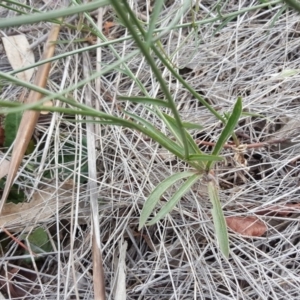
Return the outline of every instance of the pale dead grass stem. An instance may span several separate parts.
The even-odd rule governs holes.
[[[281,299],[300,299],[299,258],[300,233],[297,209],[285,217],[258,213],[272,206],[286,210],[286,205],[299,203],[299,131],[288,130],[289,135],[280,138],[294,139],[293,143],[281,143],[276,134],[286,123],[299,118],[300,89],[298,72],[287,76],[283,71],[300,69],[299,38],[300,34],[299,15],[287,9],[271,27],[271,20],[279,10],[279,6],[250,12],[233,20],[216,32],[218,25],[205,24],[196,30],[185,28],[172,32],[161,40],[165,50],[188,83],[221,113],[229,112],[238,95],[243,97],[244,111],[254,116],[243,116],[238,129],[241,143],[251,145],[244,154],[248,166],[241,166],[230,149],[224,149],[225,162],[217,164],[215,172],[219,177],[221,199],[225,216],[257,216],[269,227],[264,237],[246,238],[230,231],[231,256],[227,264],[218,252],[211,216],[211,205],[201,182],[197,183],[168,216],[157,224],[138,231],[138,219],[145,199],[157,184],[175,172],[188,169],[186,165],[167,154],[151,140],[129,129],[96,124],[93,137],[85,125],[54,113],[48,123],[39,124],[37,132],[40,148],[25,158],[16,183],[30,194],[32,187],[59,186],[59,182],[72,179],[79,183],[74,190],[74,203],[62,211],[57,208],[52,216],[39,224],[48,230],[56,250],[38,265],[41,281],[40,294],[32,294],[30,299],[95,299],[93,274],[97,271],[92,263],[92,230],[99,230],[105,279],[106,299],[114,299],[119,278],[125,282],[124,299]],[[141,56],[138,55],[126,64],[133,74],[132,79],[124,74],[128,71],[117,69],[80,89],[74,90],[71,95],[77,102],[85,102],[87,96],[105,112],[122,116],[121,107],[153,123],[164,133],[168,132],[164,125],[142,105],[116,101],[116,94],[136,96],[142,94],[134,77],[140,80],[151,97],[162,97],[159,84]],[[87,58],[80,53],[54,63],[49,80],[49,89],[59,92],[83,79],[84,67],[94,72],[99,66],[97,59],[101,58],[102,66],[111,64],[134,49],[134,44],[130,40],[107,47],[90,51]],[[221,124],[177,83],[173,81],[168,70],[160,64],[161,71],[169,85],[181,115],[185,121],[200,123],[205,129],[193,132],[193,137],[202,143],[201,149],[209,151],[216,142],[222,128]],[[70,30],[63,29],[60,38],[70,43],[57,45],[57,53],[64,53],[85,47],[85,44],[73,43],[74,39],[83,38]],[[11,241],[2,257],[2,266],[15,267],[14,255],[20,259],[16,246]],[[165,6],[161,26],[166,26],[178,10],[180,2],[172,1]],[[201,1],[201,8],[196,15],[197,21],[206,18],[208,13],[218,16],[210,1]],[[146,21],[151,9],[145,1],[136,1],[135,5],[136,13]],[[98,228],[92,221],[89,209],[91,195],[98,200]],[[227,1],[227,6],[222,8],[223,13],[254,5],[249,2]],[[12,86],[4,86],[2,98],[14,100],[22,91]],[[87,161],[95,167],[94,175],[83,174],[86,181],[77,176],[84,171],[83,166]],[[39,31],[27,33],[25,25],[24,31],[32,43],[45,33],[39,25]],[[117,25],[109,38],[114,39],[128,33]],[[0,70],[7,70],[8,66],[4,53],[0,51]],[[102,14],[103,22],[114,20],[111,9]],[[75,162],[61,161],[60,156],[67,153],[75,157]],[[181,24],[192,20],[188,14],[180,19]],[[42,171],[51,173],[52,181],[42,176]],[[35,56],[40,57],[41,45],[36,45]],[[93,150],[91,139],[86,140],[89,133],[96,144]],[[44,155],[40,167],[38,156]],[[124,291],[124,285],[117,287]]]

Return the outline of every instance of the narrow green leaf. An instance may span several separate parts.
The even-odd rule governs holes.
[[[100,118],[103,120],[95,120],[92,122],[118,126],[123,126],[128,128],[132,128],[143,133],[157,142],[163,147],[172,153],[180,158],[183,158],[183,149],[179,147],[176,143],[163,134],[158,130],[150,123],[143,119],[135,115],[125,111],[124,112],[131,117],[144,125],[145,127],[130,121],[117,117],[100,112],[90,108],[80,104],[80,109],[73,109],[58,107],[47,107],[47,111],[58,112],[73,115],[91,116],[96,118]],[[0,101],[0,106],[7,107],[11,107],[18,108],[22,111],[24,110],[24,106],[19,103],[14,103],[6,101]],[[29,108],[32,110],[45,110],[45,107],[38,103],[34,105],[36,106]],[[89,122],[87,119],[83,122]],[[73,121],[76,122],[82,122],[80,121]],[[73,104],[72,102],[69,103]]]
[[[212,153],[212,155],[218,155],[222,149],[224,145],[228,139],[232,134],[236,125],[238,122],[242,112],[242,101],[241,97],[238,97],[238,98],[231,114],[216,144]],[[211,169],[212,165],[213,162],[208,162],[207,166],[207,170]]]
[[[48,21],[59,18],[67,16],[94,10],[99,8],[110,4],[109,0],[96,0],[98,1],[93,1],[85,4],[68,7],[62,9],[44,12],[15,17],[7,18],[3,18],[0,22],[0,29],[5,28],[9,28],[13,26],[17,26],[22,25],[31,24],[42,21]]]
[[[159,220],[167,215],[175,206],[188,190],[190,190],[191,186],[202,176],[198,174],[194,174],[183,183],[182,185],[173,196],[161,209],[147,224],[148,225],[152,225],[156,223]]]
[[[156,186],[156,187],[149,196],[144,205],[141,214],[139,222],[139,230],[144,226],[148,218],[152,212],[163,193],[169,188],[177,181],[181,179],[195,175],[195,173],[190,171],[186,171],[186,172],[177,173],[169,177]]]
[[[159,118],[161,118],[163,122],[164,122],[170,131],[176,139],[178,143],[183,147],[182,136],[176,123],[176,120],[170,116],[157,110],[156,113],[157,114]]]
[[[136,130],[140,130],[141,126],[140,126],[133,122],[101,112],[96,111],[87,107],[82,106],[83,108],[76,109],[59,107],[50,107],[50,106],[46,108],[42,105],[38,103],[31,107],[30,106],[30,110],[38,111],[42,111],[46,109],[51,112],[56,112],[63,113],[69,115],[76,115],[89,116],[97,118],[104,118],[100,121],[96,119],[94,120],[80,120],[70,119],[67,121],[74,122],[93,122],[97,123],[97,122],[110,125],[122,126],[130,128],[135,128]],[[10,107],[19,109],[16,113],[20,113],[27,109],[23,104],[15,102],[5,101],[0,101],[0,107],[10,108]],[[14,114],[14,112],[10,114]]]
[[[166,107],[169,108],[170,106],[168,102],[159,99],[147,97],[138,97],[122,96],[118,96],[118,100],[128,101],[133,102],[147,104],[158,106]]]
[[[137,115],[127,112],[129,111],[124,111],[127,115],[131,117],[145,126],[145,128],[140,128],[139,130],[144,133],[151,138],[159,143],[160,145],[168,150],[180,158],[183,158],[183,151],[182,147],[179,146],[172,140],[158,130],[150,123],[144,119],[137,116]]]
[[[224,158],[220,156],[213,155],[207,154],[191,154],[189,157],[188,161],[220,161],[224,160]]]
[[[202,130],[204,127],[198,124],[190,122],[182,122],[183,127],[186,129],[197,130],[195,129]]]
[[[115,126],[122,126],[128,128],[132,128],[138,130],[139,130],[140,125],[136,124],[136,123],[125,120],[120,119],[119,121],[113,120],[99,120],[95,118],[96,119],[88,120],[84,119],[80,120],[76,119],[68,119],[67,118],[68,122],[81,123],[86,123],[99,124]],[[80,114],[84,116],[84,113],[80,112],[77,114]]]
[[[229,244],[228,233],[225,219],[220,202],[217,186],[211,181],[208,184],[208,189],[209,197],[213,205],[212,213],[215,230],[220,249],[224,256],[227,258],[229,257]]]
[[[181,137],[177,124],[176,120],[172,117],[168,115],[157,110],[155,113],[153,110],[153,113],[157,114],[165,123],[170,131],[171,131],[177,140],[182,146],[182,141]],[[186,138],[188,143],[188,147],[189,155],[193,154],[197,154],[201,155],[202,153],[198,146],[193,139],[189,132],[187,132],[184,128],[184,130],[186,134]],[[189,160],[189,158],[182,158],[186,161],[193,167],[199,171],[203,171],[205,168],[205,164],[203,161],[199,160]]]
[[[159,112],[158,111],[159,115],[165,123],[170,131],[171,131],[178,141],[182,144],[182,141],[180,133],[176,120],[172,117],[164,113]],[[189,153],[197,153],[201,154],[202,153],[201,151],[191,136],[188,132],[186,132],[186,136],[188,143],[189,149]]]
[[[271,31],[269,30],[273,28],[275,24],[281,16],[285,11],[287,8],[286,4],[285,6],[284,4],[278,11],[272,19],[272,22],[271,20],[267,33],[267,34]]]
[[[156,0],[155,3],[154,7],[153,5],[153,10],[151,14],[151,18],[149,24],[148,30],[146,32],[145,43],[147,47],[150,47],[153,42],[153,33],[157,25],[157,21],[160,13],[164,4],[164,0]]]
[[[224,20],[217,28],[213,33],[213,35],[217,35],[215,34],[217,33],[221,30],[230,22],[236,18],[235,16],[230,16],[232,17],[225,18]]]
[[[154,76],[159,83],[161,90],[170,106],[172,112],[176,121],[179,125],[179,129],[181,132],[183,143],[184,153],[184,157],[187,158],[189,154],[188,151],[188,145],[185,132],[181,124],[182,122],[178,111],[172,95],[162,75],[161,71],[156,62],[149,48],[133,27],[133,24],[136,24],[143,37],[146,37],[146,33],[144,29],[140,25],[137,19],[135,14],[130,7],[127,1],[111,0],[112,5],[118,14],[123,20],[125,25],[130,33],[132,34],[132,38],[136,43],[139,49],[148,63],[152,70]],[[151,49],[156,53],[160,51],[156,47],[155,43],[151,43]]]

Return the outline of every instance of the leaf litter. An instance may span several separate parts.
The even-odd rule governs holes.
[[[11,65],[14,70],[20,69],[26,67],[30,67],[35,61],[34,53],[30,48],[29,43],[25,35],[17,35],[2,37],[2,40],[7,57]],[[30,68],[26,70],[18,73],[16,75],[18,78],[28,82],[30,82],[34,72],[34,68]]]
[[[137,220],[145,200],[155,186],[177,171],[187,171],[186,166],[174,158],[165,159],[158,147],[138,133],[117,127],[101,127],[94,137],[98,143],[96,160],[98,189],[93,189],[99,200],[99,229],[101,233],[101,247],[104,255],[105,285],[108,300],[113,298],[117,270],[126,268],[126,299],[206,299],[285,299],[298,299],[300,290],[298,249],[300,232],[298,224],[299,184],[299,145],[297,128],[284,127],[283,118],[297,120],[299,115],[299,85],[297,75],[274,78],[273,74],[280,74],[286,70],[299,70],[299,14],[288,9],[279,16],[272,27],[270,23],[280,7],[274,6],[272,10],[261,9],[246,13],[236,21],[230,21],[217,32],[210,24],[202,25],[198,36],[188,27],[165,37],[160,41],[183,77],[223,114],[231,109],[238,96],[242,96],[244,108],[253,115],[241,119],[237,134],[242,144],[263,143],[279,135],[287,142],[245,150],[237,162],[231,149],[226,149],[221,153],[226,158],[224,162],[217,163],[215,172],[220,184],[220,197],[226,218],[234,216],[240,232],[242,219],[248,220],[247,229],[259,219],[269,228],[262,235],[252,234],[249,238],[230,232],[231,255],[227,264],[219,257],[210,214],[211,208],[207,194],[200,183],[178,203],[174,211],[156,225],[145,227],[139,233]],[[52,232],[50,239],[61,242],[59,246],[54,242],[54,254],[43,261],[40,273],[46,283],[39,282],[42,292],[37,296],[32,292],[31,299],[79,298],[93,299],[93,287],[91,277],[91,248],[90,223],[78,224],[80,213],[89,207],[86,197],[87,185],[83,184],[75,194],[76,201],[73,211],[56,213],[43,222],[44,228]],[[77,141],[73,151],[83,152],[81,139],[86,135],[85,127],[53,114],[49,119],[49,123],[37,125],[41,147],[48,157],[59,157],[62,146],[68,139]],[[220,124],[209,114],[179,85],[170,81],[170,88],[184,121],[201,125],[203,129],[193,131],[194,137],[201,141],[215,144],[221,131]],[[102,77],[100,92],[94,93],[94,82],[84,88],[90,90],[94,101],[106,112],[116,111],[115,95],[140,96],[138,85],[126,76],[124,70],[116,70]],[[79,81],[82,63],[80,54],[60,61],[49,79],[51,90],[58,91]],[[159,98],[159,88],[151,72],[141,57],[137,56],[126,64],[134,70],[134,76],[146,85],[152,98]],[[125,105],[126,109],[149,121],[153,121],[160,130],[166,131],[157,118],[141,105]],[[19,171],[27,180],[18,183],[24,188],[46,182],[37,172],[34,177],[21,165]],[[196,20],[205,19],[209,10],[218,15],[211,2],[201,1]],[[165,26],[178,10],[178,3],[172,2],[167,5],[161,25]],[[101,48],[101,58],[105,66],[116,60],[111,48]],[[113,49],[122,57],[135,46],[129,40],[126,44],[116,43]],[[251,6],[230,1],[222,9],[222,14]],[[85,45],[70,43],[56,46],[61,53],[82,49]],[[14,100],[20,91],[12,85],[3,90],[2,98]],[[41,167],[59,177],[58,169],[69,166],[43,163]],[[9,263],[17,256],[11,243],[3,254]],[[150,14],[149,7],[141,5],[137,13],[144,21]],[[127,243],[126,258],[118,258],[121,238]],[[39,153],[38,147],[36,152],[23,159],[23,163],[33,165]],[[90,51],[89,64],[96,69],[98,65],[95,53]],[[112,12],[108,10],[103,14],[103,22],[114,20]],[[125,35],[123,28],[115,24],[114,37]],[[83,162],[77,159],[72,170],[76,176]],[[1,52],[0,68],[6,71],[5,55]],[[64,30],[64,39],[73,40],[72,31]],[[43,147],[46,138],[55,142],[54,147]],[[78,101],[84,95],[79,88],[74,94]],[[75,279],[78,274],[86,281],[79,285]],[[246,167],[238,163],[243,157],[248,162]],[[42,47],[38,44],[35,54],[39,57]],[[50,259],[61,266],[59,270],[51,264]],[[187,14],[181,23],[192,21]],[[57,272],[51,276],[45,270],[51,269]],[[202,145],[201,149],[209,151],[210,145]],[[170,74],[162,68],[167,80]],[[43,33],[38,26],[37,35]],[[173,53],[179,44],[181,49]],[[53,223],[57,226],[53,233]]]
[[[73,195],[72,191],[74,187],[72,183],[65,183],[58,188],[54,186],[43,188],[41,188],[35,192],[29,202],[14,204],[16,203],[5,203],[0,218],[0,228],[5,227],[11,231],[16,232],[27,232],[31,230],[40,223],[46,222],[50,218],[59,210],[67,204],[71,204]],[[32,226],[28,226],[28,224],[32,224]]]

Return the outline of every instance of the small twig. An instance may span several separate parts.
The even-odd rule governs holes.
[[[26,250],[26,251],[31,252],[36,258],[37,256],[37,254],[32,251],[29,250],[27,246],[14,236],[4,227],[1,227],[1,228],[6,235],[7,235],[15,242],[20,246]]]
[[[278,144],[286,142],[289,139],[275,139],[277,140],[273,140],[266,142],[259,143],[245,144],[246,149],[261,148],[269,146],[273,144]],[[197,145],[200,145],[213,146],[211,147],[215,146],[216,143],[212,142],[209,142],[200,140],[196,140]],[[224,148],[228,149],[232,149],[235,148],[235,144],[228,143],[224,145]]]

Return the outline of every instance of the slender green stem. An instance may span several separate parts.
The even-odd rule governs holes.
[[[111,1],[107,0],[98,0],[96,1],[89,2],[83,5],[64,8],[59,10],[49,11],[46,13],[40,13],[32,14],[10,18],[5,19],[0,21],[0,29],[5,28],[22,25],[31,24],[42,21],[49,21],[71,15],[88,11],[91,11],[103,6],[109,5]]]
[[[146,46],[146,44],[141,40],[139,35],[136,31],[134,27],[132,26],[132,22],[135,22],[135,24],[141,32],[142,36],[146,36],[145,32],[136,19],[136,18],[126,1],[124,1],[123,5],[117,0],[112,0],[112,4],[117,12],[121,17],[123,21],[126,25],[128,29],[131,33],[133,38],[136,42],[141,51],[151,67],[155,76],[160,84],[162,90],[168,102],[169,102],[170,108],[178,125],[184,146],[185,158],[188,159],[189,152],[188,151],[188,144],[184,129],[182,123],[182,122],[173,99],[160,71],[157,67],[155,62],[150,52],[150,48]],[[156,48],[152,44],[151,49]],[[130,15],[130,19],[128,19],[128,14]]]
[[[125,62],[122,66],[127,73],[127,74],[139,87],[143,93],[149,96],[146,89],[140,80],[133,74],[131,70],[127,65]],[[93,27],[93,31],[96,36],[101,40],[105,42],[108,42],[106,37],[105,36],[99,29],[97,25],[93,20],[93,19],[89,14],[85,13],[85,16],[90,23]],[[110,50],[115,56],[118,60],[122,59],[118,52],[115,49],[112,45],[112,43],[107,43],[108,46]],[[103,46],[104,43],[100,44]]]
[[[193,89],[193,87],[188,84],[175,70],[168,61],[156,48],[152,48],[155,53],[162,62],[168,69],[172,74],[188,91],[204,106],[210,111],[213,115],[224,123],[226,122],[226,119],[224,118],[210,105]]]
[[[115,43],[120,43],[131,38],[131,36],[126,37],[111,41],[108,41],[94,45],[89,46],[79,49],[57,55],[51,58],[39,61],[29,66],[12,71],[7,73],[7,74],[12,75],[14,75],[32,68],[34,68],[49,62],[55,61],[60,59],[88,51],[97,49],[97,48],[111,45]]]
[[[129,59],[137,55],[140,51],[136,50],[131,53],[122,59],[108,66],[100,71],[90,75],[90,77],[81,81],[74,85],[64,90],[59,93],[52,93],[45,89],[29,83],[20,80],[10,75],[0,72],[0,77],[16,84],[38,92],[47,96],[45,98],[41,99],[41,103],[48,101],[48,100],[57,99],[76,107],[85,109],[89,107],[79,103],[64,96],[64,95],[69,93],[76,89],[81,87],[98,77],[114,69]],[[24,109],[29,109],[35,106],[35,104],[24,104]]]
[[[117,126],[121,126],[133,129],[144,134],[159,143],[163,147],[181,159],[184,159],[181,149],[176,144],[172,145],[171,144],[167,137],[165,137],[160,132],[160,136],[157,135],[150,129],[140,125],[132,121],[128,120],[108,114],[102,112],[94,109],[88,106],[71,101],[70,104],[76,106],[82,110],[58,107],[46,107],[41,104],[41,101],[38,102],[34,103],[34,107],[32,105],[31,110],[38,111],[48,110],[47,111],[63,113],[71,115],[78,115],[95,117],[101,120],[91,120],[91,122],[96,123],[100,123],[108,125]],[[16,102],[0,101],[0,107],[9,107],[18,108],[18,111],[22,111],[25,110],[24,105]],[[84,122],[88,122],[88,120],[84,120]]]
[[[55,10],[51,12],[43,13],[33,15],[31,14],[26,17],[24,24],[30,24],[35,22],[46,21],[51,21],[51,19],[67,16],[73,14],[70,7],[62,10]],[[237,16],[244,13],[258,9],[267,7],[271,5],[275,5],[283,2],[295,2],[291,0],[275,0],[275,1],[264,3],[258,5],[245,8],[235,12],[229,13],[222,16],[225,18]],[[193,27],[206,24],[215,22],[219,20],[219,15],[218,17],[214,17],[182,24],[175,25],[172,29],[184,28],[189,27]],[[0,28],[7,28],[13,26],[17,26],[23,24],[23,17],[17,16],[19,17],[10,18],[9,21],[7,20],[0,21]],[[76,9],[75,13],[87,11],[95,9],[101,6],[109,5],[109,0],[102,0],[100,1],[95,1],[88,4],[96,8],[89,9]],[[167,28],[159,28],[154,30],[154,33],[163,31]],[[50,18],[48,18],[48,13],[52,14]],[[104,4],[98,5],[99,2]],[[132,38],[129,35],[128,39]],[[158,39],[162,38],[159,35]],[[18,20],[22,18],[22,21]]]
[[[6,5],[5,6],[2,2],[0,5],[0,6],[5,7],[6,7],[11,10],[15,10],[14,8],[9,5],[16,5],[16,6],[24,8],[37,13],[40,12],[38,9],[34,8],[31,6],[21,3],[18,1],[8,0],[10,1],[6,1]],[[23,12],[19,10],[19,11],[21,14],[25,14],[27,12]]]
[[[240,15],[244,13],[262,8],[268,7],[270,5],[275,5],[287,0],[274,0],[276,1],[269,2],[254,6],[249,7],[242,9],[241,10],[226,14],[223,15],[223,19],[225,19],[231,17],[235,17]],[[220,20],[220,18],[218,15],[217,17],[213,17],[198,21],[181,24],[179,24],[173,27],[172,29],[176,29],[181,28],[191,27],[213,23]],[[158,30],[161,31],[162,29]]]
[[[38,67],[38,66],[48,62],[54,61],[65,57],[96,49],[99,47],[104,47],[113,44],[122,42],[126,40],[130,40],[132,38],[129,34],[128,36],[120,38],[115,40],[102,42],[103,43],[89,46],[62,54],[53,57],[46,60],[40,61],[28,67],[21,68],[17,70],[9,72],[8,74],[13,75],[24,71],[30,68]],[[223,16],[226,18],[239,15],[239,14],[254,10],[256,9],[263,8],[269,5],[273,5],[281,2],[281,0],[277,0],[272,2],[246,8],[236,12],[230,13]],[[173,27],[172,29],[177,29],[186,27],[203,25],[205,24],[214,22],[219,20],[219,17],[213,17],[215,18],[210,18],[203,20],[198,21],[194,21],[191,23],[180,24]],[[168,29],[163,27],[161,28],[154,29],[154,33],[162,32]],[[154,40],[159,40],[162,36],[154,37]],[[32,14],[28,16],[32,17]],[[16,17],[15,20],[20,17]],[[2,23],[0,20],[0,26]],[[45,16],[44,12],[42,15]],[[17,25],[16,23],[12,25]],[[70,11],[68,8],[68,12]],[[53,11],[53,13],[55,12],[57,11]],[[102,36],[99,37],[103,38]],[[7,21],[2,21],[5,22]],[[2,26],[5,27],[7,26]]]

